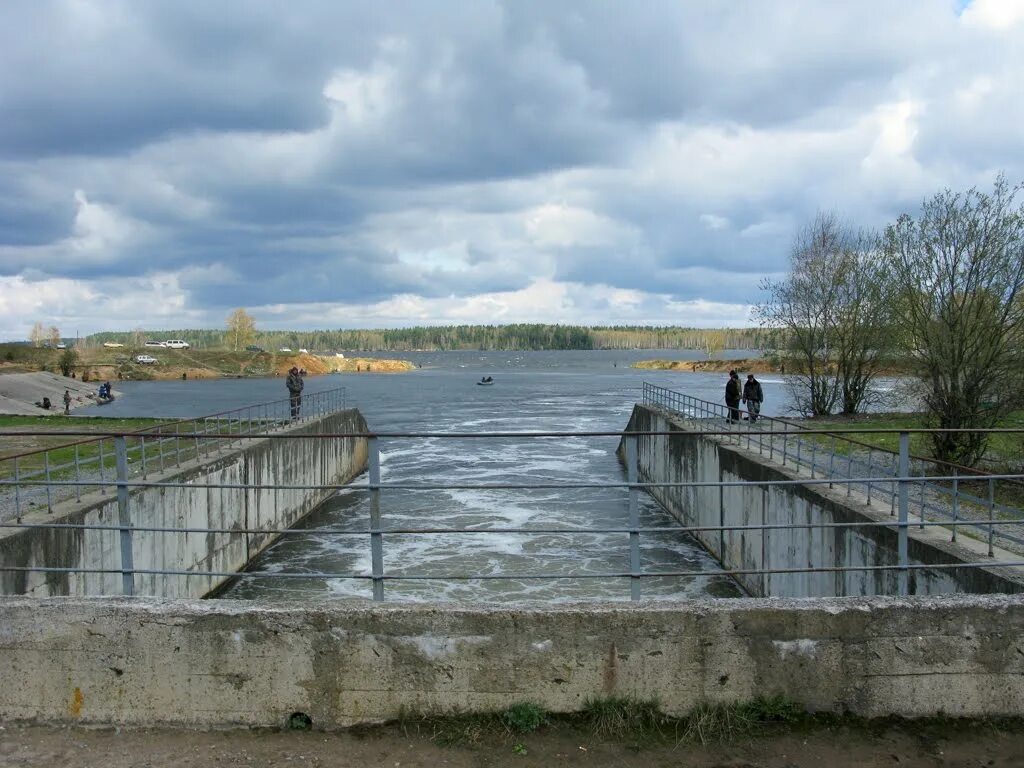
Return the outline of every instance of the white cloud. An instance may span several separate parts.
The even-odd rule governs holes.
[[[0,4],[0,279],[15,295],[0,301],[0,328],[21,337],[29,315],[49,324],[83,323],[89,330],[130,325],[222,324],[226,308],[243,305],[272,323],[405,325],[428,322],[736,322],[757,296],[757,275],[781,269],[794,231],[819,209],[834,209],[856,223],[879,227],[941,187],[986,186],[998,170],[1023,180],[1024,46],[1020,45],[1024,0],[974,0],[958,15],[952,3],[823,3],[806,0],[704,6],[655,1],[628,9],[591,4],[492,3],[365,8],[355,3],[310,1],[302,15],[250,4],[162,5],[80,0],[69,4]]]
[[[1024,0],[973,0],[963,12],[961,18],[964,25],[1002,31],[1010,30],[1024,22]]]
[[[725,217],[709,213],[701,213],[699,218],[702,224],[709,230],[719,230],[729,228],[729,220]]]

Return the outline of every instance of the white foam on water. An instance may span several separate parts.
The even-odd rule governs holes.
[[[596,574],[629,570],[629,537],[626,533],[606,534],[582,531],[562,534],[521,533],[384,534],[385,575],[438,575],[439,579],[385,582],[386,598],[413,602],[479,600],[506,603],[535,599],[562,603],[585,599],[629,600],[630,579],[533,579],[444,581],[443,574]],[[618,437],[514,438],[398,438],[381,440],[382,479],[386,482],[429,483],[622,483],[623,472],[615,453]],[[410,491],[384,488],[379,497],[384,528],[576,528],[625,527],[628,517],[628,492],[621,488],[575,489],[456,489]],[[616,431],[624,426],[639,389],[616,390],[605,383],[593,391],[537,392],[528,386],[535,378],[560,374],[516,372],[510,388],[468,392],[465,403],[445,401],[411,410],[403,399],[397,411],[412,418],[408,423],[373,424],[379,431],[450,432]],[[371,563],[368,529],[369,499],[364,489],[341,489],[309,523],[327,530],[360,531],[359,535],[333,535],[315,538],[287,537],[262,554],[255,567],[269,574],[301,571],[370,575]],[[237,595],[293,600],[320,596],[370,599],[373,590],[369,579],[340,578],[278,579],[271,577],[241,584]],[[642,560],[646,568],[660,570],[715,570],[715,563],[684,534],[641,535]],[[641,591],[646,599],[674,599],[728,589],[728,579],[709,573],[708,578],[644,578]],[[675,525],[674,521],[646,496],[641,496],[641,525]],[[517,397],[494,397],[515,390]]]

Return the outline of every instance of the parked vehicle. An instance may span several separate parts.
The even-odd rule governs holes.
[[[256,353],[260,353],[264,352],[263,348],[256,345],[249,345],[244,349],[247,351]]]
[[[144,347],[156,347],[163,348],[167,346],[166,342],[160,341],[148,340],[144,342]]]
[[[299,352],[303,354],[308,354],[309,352],[309,350],[305,348],[301,348],[300,347]]]
[[[178,339],[174,339],[165,341],[165,345],[167,348],[178,349],[187,349],[191,346],[186,341]]]
[[[282,347],[278,349],[278,352],[287,353],[291,353],[292,351],[290,348],[286,347]]]
[[[56,345],[56,349],[66,349],[67,347],[66,343],[61,342]]]
[[[147,354],[140,354],[135,357],[135,361],[140,364],[154,364],[158,362],[157,359]]]
[[[121,348],[125,346],[123,343],[117,342],[103,342],[103,346],[107,348]]]

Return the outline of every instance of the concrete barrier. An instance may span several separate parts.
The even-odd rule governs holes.
[[[135,569],[235,572],[275,540],[272,535],[235,533],[231,529],[288,528],[325,500],[334,491],[321,489],[192,488],[194,487],[133,488],[127,505],[133,527],[225,529],[224,533],[133,532],[132,549]],[[335,485],[347,482],[366,467],[367,447],[365,438],[277,440],[259,437],[242,441],[164,472],[150,472],[147,481],[234,485]],[[116,530],[32,528],[26,529],[0,529],[0,565],[26,567],[120,569],[120,533]],[[121,595],[121,574],[12,572],[0,571],[0,592],[5,594],[52,595]],[[66,523],[117,526],[119,518],[117,495],[111,486],[104,495],[96,492],[55,505],[52,515],[40,509],[24,516],[23,523]],[[135,594],[168,597],[200,597],[219,587],[228,577],[135,574]],[[291,427],[289,434],[312,434],[364,432],[368,428],[359,411],[350,409]]]
[[[896,527],[798,527],[802,524],[893,522],[889,506],[869,505],[859,492],[848,498],[844,484],[830,490],[826,485],[762,486],[758,482],[803,479],[796,469],[780,465],[728,441],[689,431],[686,422],[659,408],[636,405],[626,431],[673,432],[637,438],[640,481],[674,483],[744,481],[740,485],[662,488],[650,489],[655,499],[685,526],[712,527],[775,525],[794,525],[790,528],[704,531],[693,534],[727,570],[783,570],[793,568],[835,568],[859,566],[890,566],[898,563]],[[899,569],[740,574],[736,578],[751,595],[785,597],[899,594]],[[982,568],[908,569],[908,593],[913,594],[1024,592],[1024,579],[1019,568]],[[911,525],[908,545],[910,564],[977,562],[989,559],[982,544],[962,536],[959,544],[950,543],[948,532],[940,528],[919,529]],[[1011,553],[996,551],[1007,560],[1020,560]]]
[[[309,714],[315,727],[328,728],[396,718],[402,713],[498,710],[526,700],[556,712],[580,710],[589,698],[612,696],[657,699],[668,713],[684,714],[700,703],[746,702],[760,695],[781,695],[812,710],[872,715],[1024,715],[1024,599],[1020,596],[945,596],[922,598],[740,599],[612,606],[608,604],[513,609],[443,605],[392,606],[331,602],[296,607],[223,600],[186,601],[104,598],[0,598],[0,719],[90,723],[208,727],[239,725],[281,726],[294,711]]]

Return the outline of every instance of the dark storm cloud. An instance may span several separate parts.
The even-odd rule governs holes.
[[[662,0],[631,6],[610,0],[550,4],[539,0],[368,4],[329,2],[9,0],[0,14],[0,279],[62,277],[90,285],[117,280],[155,280],[163,291],[180,291],[188,309],[324,303],[366,305],[408,294],[443,310],[484,294],[515,293],[547,281],[573,283],[572,300],[622,307],[618,290],[690,300],[744,303],[756,299],[757,277],[783,270],[794,230],[819,209],[837,209],[858,222],[878,227],[938,186],[985,182],[995,169],[1024,171],[1018,137],[1021,56],[1010,45],[1015,29],[993,0],[975,0],[977,23],[967,24],[942,0],[902,3],[741,2],[707,7]]]

